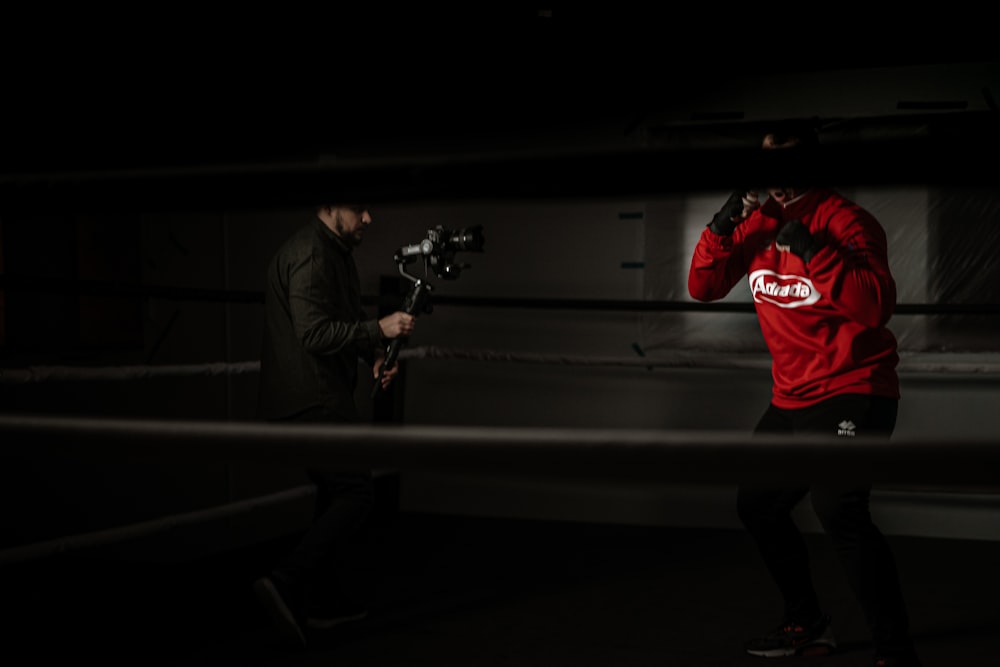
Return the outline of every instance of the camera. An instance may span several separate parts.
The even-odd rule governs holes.
[[[429,266],[440,279],[454,280],[459,277],[463,268],[469,268],[468,264],[456,263],[456,253],[465,251],[470,252],[482,252],[485,242],[481,225],[472,226],[454,230],[439,225],[428,230],[426,238],[417,243],[399,248],[396,253],[395,260],[402,274],[412,280],[418,280],[403,269],[419,257],[424,258],[425,268]]]
[[[433,289],[431,284],[422,279],[407,272],[405,267],[422,257],[425,265],[425,273],[429,265],[441,279],[453,280],[458,278],[463,268],[469,268],[467,264],[455,263],[455,254],[462,251],[483,252],[484,240],[481,226],[472,226],[452,231],[440,225],[427,231],[426,238],[417,243],[400,247],[394,257],[401,275],[413,283],[403,302],[403,311],[415,316],[423,312],[430,312],[430,295]],[[377,395],[385,372],[393,367],[405,338],[399,337],[389,341],[379,373],[371,393],[372,399]]]

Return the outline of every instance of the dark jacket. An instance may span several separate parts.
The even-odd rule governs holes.
[[[367,318],[361,307],[360,279],[350,248],[318,219],[314,218],[288,239],[275,254],[268,265],[264,298],[264,326],[259,389],[259,416],[264,419],[288,418],[310,408],[325,407],[337,420],[352,421],[358,418],[354,398],[358,375],[359,358],[371,365],[377,349],[382,342],[377,320]]]

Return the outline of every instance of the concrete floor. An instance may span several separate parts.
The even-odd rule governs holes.
[[[187,563],[123,562],[94,553],[59,556],[3,569],[3,662],[7,665],[50,664],[53,659],[136,665],[311,665],[475,667],[632,667],[754,665],[761,661],[742,653],[742,640],[779,622],[780,603],[747,536],[740,531],[690,528],[660,528],[400,513],[374,529],[357,554],[358,588],[372,609],[368,619],[310,636],[306,650],[289,651],[281,644],[251,594],[251,584],[295,536]],[[913,632],[925,666],[995,666],[1000,627],[996,601],[1000,600],[999,542],[890,536],[911,614]],[[818,589],[833,618],[841,650],[829,657],[788,660],[792,666],[806,659],[810,667],[870,665],[872,649],[860,614],[824,536],[808,535]]]

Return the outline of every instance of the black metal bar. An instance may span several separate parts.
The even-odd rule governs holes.
[[[93,295],[147,298],[157,298],[178,301],[200,301],[228,303],[263,303],[263,293],[258,291],[216,290],[201,288],[189,288],[173,286],[144,285],[120,282],[56,278],[44,276],[9,274],[0,274],[0,289],[12,291]]]
[[[231,303],[263,303],[263,294],[257,291],[225,290],[132,284],[7,274],[0,274],[0,289],[29,292],[91,294],[185,301],[201,301]],[[753,303],[718,302],[706,303],[690,301],[608,299],[581,299],[459,296],[435,294],[434,306],[459,306],[466,307],[619,311],[642,312],[754,312]],[[989,315],[1000,314],[1000,303],[906,303],[896,305],[896,315]],[[367,295],[362,298],[365,305],[381,305],[388,297]]]
[[[255,163],[252,156],[235,165],[194,168],[141,168],[70,173],[46,172],[0,174],[0,211],[69,209],[75,212],[213,210],[310,206],[328,199],[357,200],[377,203],[452,200],[642,197],[744,186],[749,173],[758,182],[780,182],[801,174],[802,160],[740,141],[718,146],[697,139],[704,128],[694,123],[654,128],[646,142],[625,143],[613,149],[592,146],[573,149],[560,145],[517,154],[504,153],[501,147],[469,153],[441,154],[429,146],[408,157],[392,157],[395,153],[361,155],[352,158],[324,159],[321,154],[292,163]],[[1000,151],[1000,125],[994,112],[942,112],[911,117],[864,119],[820,119],[830,123],[850,121],[852,128],[898,124],[901,130],[863,141],[845,138],[822,145],[816,157],[807,164],[812,181],[856,185],[995,186],[999,177],[995,157]],[[732,123],[731,130],[745,136],[754,124]],[[693,137],[679,149],[676,144]]]

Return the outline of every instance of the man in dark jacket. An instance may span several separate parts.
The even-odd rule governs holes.
[[[361,420],[354,400],[360,359],[371,366],[374,378],[378,378],[387,340],[412,334],[416,317],[400,310],[380,319],[368,318],[361,308],[360,280],[351,250],[359,244],[372,218],[366,206],[323,205],[316,210],[315,216],[280,247],[268,264],[264,305],[265,321],[259,385],[259,415],[268,421],[353,423]],[[268,575],[255,581],[253,590],[271,616],[282,637],[295,647],[306,646],[305,628],[325,628],[366,615],[365,606],[346,597],[337,579],[342,547],[363,528],[372,510],[374,490],[370,471],[332,471],[316,465],[306,472],[316,486],[315,518],[298,545]],[[381,375],[382,386],[386,388],[397,374],[397,365]]]

